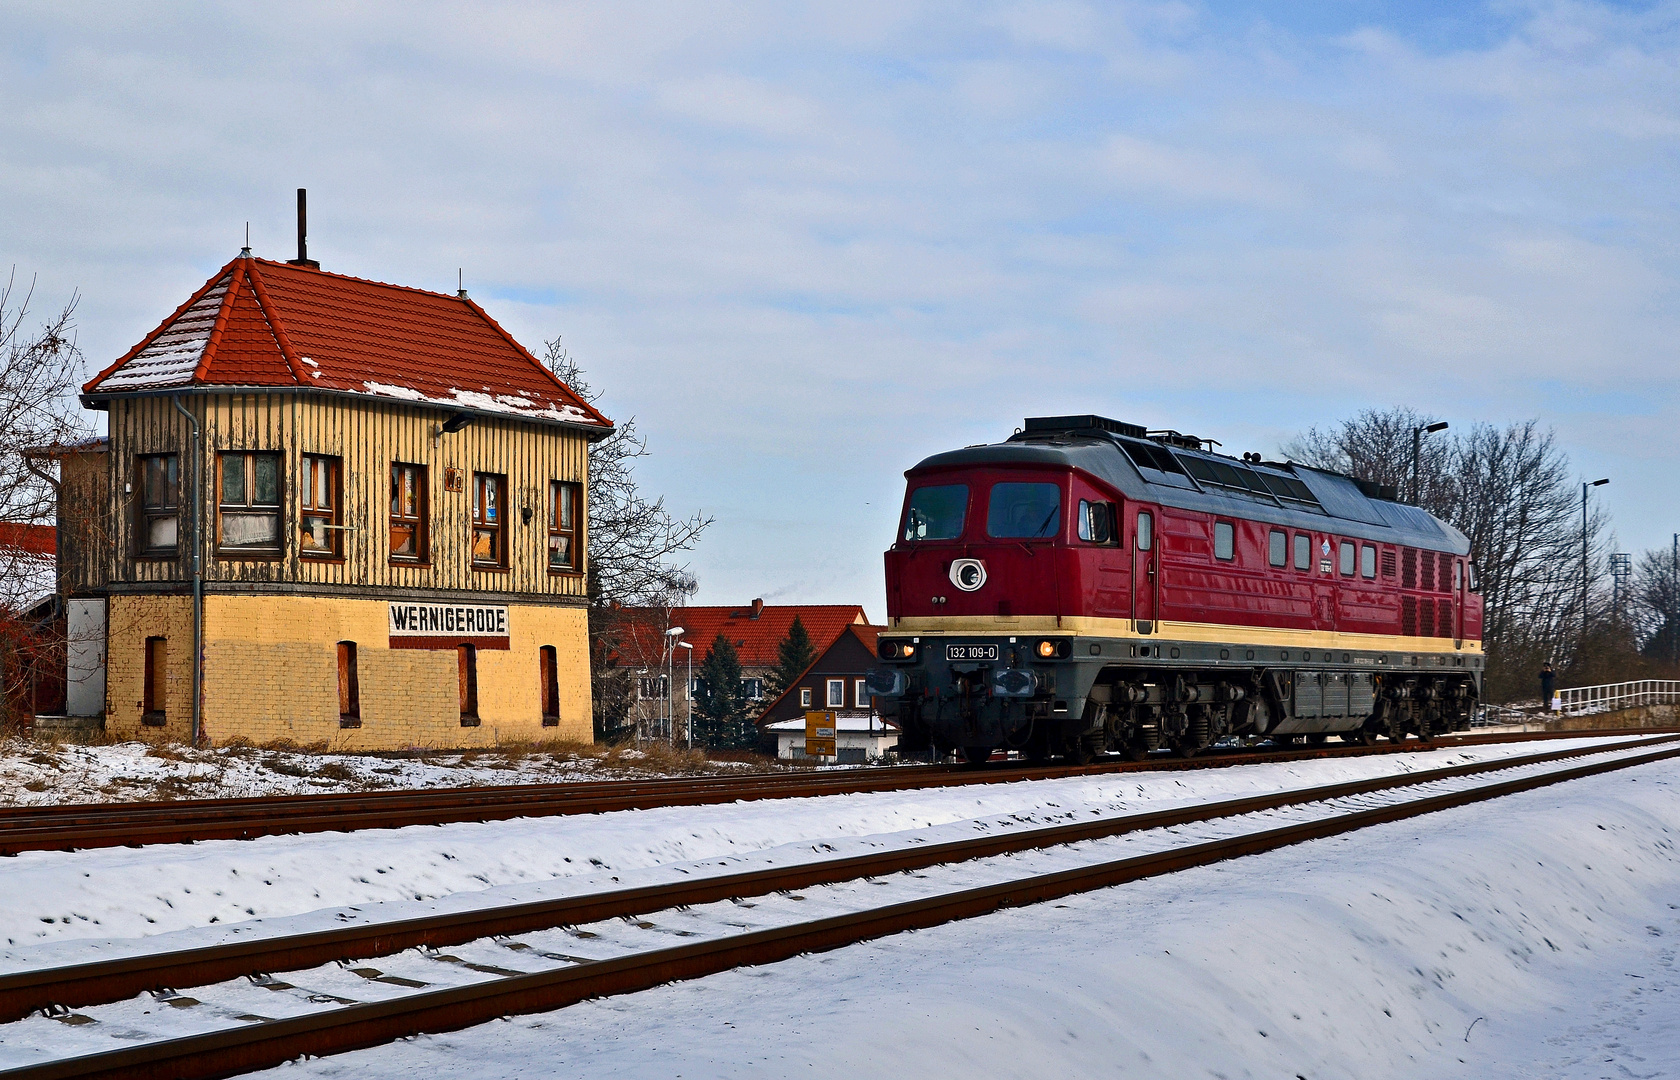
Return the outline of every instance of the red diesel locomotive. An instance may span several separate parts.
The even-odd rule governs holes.
[[[902,726],[901,751],[954,750],[978,762],[1000,747],[1084,761],[1108,749],[1139,756],[1165,745],[1187,756],[1225,736],[1262,735],[1289,741],[1421,737],[1466,726],[1482,689],[1481,601],[1465,535],[1375,484],[1303,465],[1213,454],[1198,439],[1092,416],[1031,418],[1008,441],[933,455],[910,470],[898,537],[885,555],[889,624],[868,684],[880,707]]]

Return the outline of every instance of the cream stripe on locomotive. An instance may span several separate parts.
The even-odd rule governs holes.
[[[941,636],[1010,633],[1084,635],[1144,641],[1165,640],[1228,643],[1302,649],[1337,649],[1388,652],[1481,654],[1482,641],[1469,639],[1456,643],[1453,638],[1417,637],[1203,623],[1163,621],[1155,623],[1155,631],[1147,635],[1136,632],[1132,620],[1075,616],[955,616],[951,617],[908,617],[894,620],[890,633]]]

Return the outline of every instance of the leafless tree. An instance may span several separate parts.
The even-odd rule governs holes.
[[[714,519],[699,511],[680,519],[667,509],[663,495],[650,500],[640,491],[634,471],[637,460],[649,454],[633,416],[617,421],[614,432],[588,448],[589,494],[587,501],[587,579],[596,734],[604,738],[622,727],[634,703],[633,671],[647,660],[639,655],[647,646],[627,612],[639,609],[668,610],[685,602],[698,585],[680,554],[691,550]],[[546,343],[545,363],[554,374],[592,405],[601,395],[587,382],[583,371],[558,338]]]
[[[1635,564],[1628,615],[1639,637],[1643,656],[1667,678],[1680,677],[1680,547],[1643,552]]]
[[[1539,666],[1548,661],[1563,667],[1568,681],[1584,675],[1587,658],[1583,630],[1583,559],[1579,491],[1566,457],[1552,434],[1531,420],[1500,426],[1483,423],[1422,438],[1419,473],[1420,505],[1468,535],[1484,600],[1484,644],[1489,657],[1485,690],[1491,700],[1509,700],[1532,695]],[[1433,419],[1409,409],[1370,410],[1329,429],[1313,429],[1282,448],[1293,460],[1394,486],[1404,495],[1410,488],[1413,430]],[[1607,612],[1603,584],[1605,515],[1595,511],[1586,520],[1586,602],[1589,611]]]

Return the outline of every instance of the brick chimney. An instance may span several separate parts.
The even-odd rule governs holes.
[[[752,602],[752,612],[750,618],[756,620],[761,617],[764,606],[764,602],[762,598],[755,598]]]

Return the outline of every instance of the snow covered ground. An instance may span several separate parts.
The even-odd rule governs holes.
[[[1680,859],[1680,768],[1663,762],[1289,849],[782,963],[276,1069],[275,1077],[829,1077],[888,1076],[1040,1077],[1525,1078],[1669,1077],[1680,1075]]]
[[[291,794],[326,794],[355,791],[568,782],[762,771],[768,764],[711,760],[658,747],[653,754],[629,748],[608,750],[584,745],[440,752],[414,758],[304,752],[236,745],[194,751],[173,743],[126,742],[107,745],[48,744],[8,738],[0,741],[0,805],[54,805],[62,803],[258,797]]]

